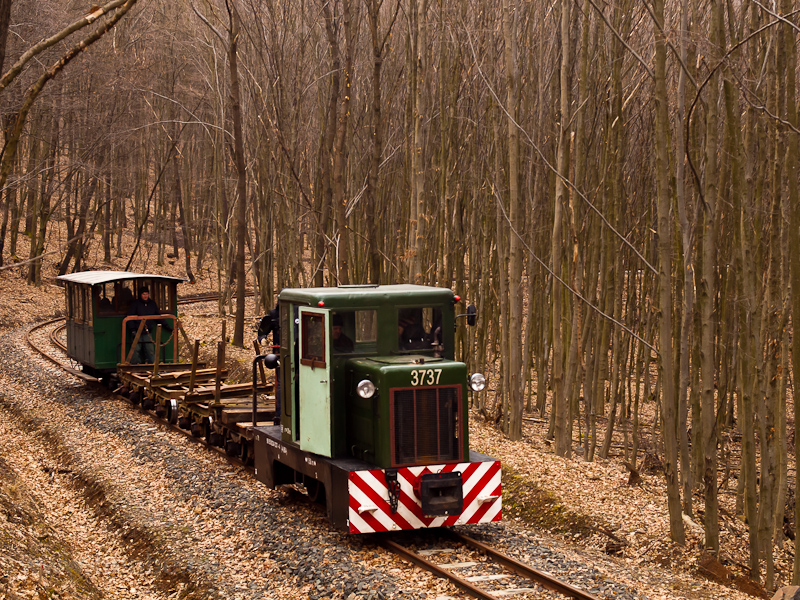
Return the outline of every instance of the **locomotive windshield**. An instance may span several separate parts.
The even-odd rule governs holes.
[[[416,307],[399,309],[397,322],[398,334],[398,350],[403,351],[412,351],[416,353],[429,353],[436,356],[440,356],[443,342],[441,323],[442,319],[441,309],[434,307]]]
[[[331,321],[332,327],[332,350],[334,354],[342,354],[355,352],[364,353],[376,352],[377,332],[377,310],[362,310],[336,311],[332,313]]]

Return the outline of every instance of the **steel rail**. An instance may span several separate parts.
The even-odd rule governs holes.
[[[447,530],[448,535],[467,546],[487,556],[499,564],[521,576],[525,577],[563,595],[579,600],[600,600],[595,596],[558,579],[548,573],[538,570],[492,548],[484,543],[462,534],[451,530]]]
[[[29,347],[48,360],[64,370],[86,381],[95,382],[100,380],[83,372],[65,365],[49,354],[36,346],[31,339],[31,334],[45,327],[61,321],[66,321],[66,317],[59,317],[35,325],[25,333],[25,340]],[[220,297],[218,292],[206,292],[197,294],[178,297],[177,304],[182,305],[216,300]],[[49,337],[52,344],[67,354],[67,347],[58,339],[58,335],[66,328],[66,322],[50,331]],[[256,295],[251,289],[244,294],[248,297]]]
[[[56,327],[50,332],[49,336],[52,344],[62,350],[63,352],[67,353],[67,346],[61,342],[58,338],[59,334],[66,329],[66,323],[64,323]]]
[[[67,366],[51,355],[34,344],[31,338],[31,334],[40,329],[58,322],[67,320],[63,317],[46,321],[36,325],[25,332],[25,340],[29,347],[46,359],[65,371],[86,381],[93,382],[98,382],[98,379],[80,371]],[[57,345],[64,348],[59,342]],[[52,332],[51,337],[52,340]]]
[[[252,473],[253,467],[244,463],[241,459],[228,455],[223,448],[219,448],[210,444],[203,438],[199,438],[171,423],[167,420],[156,415],[154,411],[148,411],[139,406],[132,406],[140,412],[149,416],[172,431],[179,433],[193,442],[219,454],[231,464]],[[37,331],[60,321],[65,321],[66,317],[59,317],[35,325],[25,332],[26,343],[40,356],[48,360],[61,369],[88,382],[99,383],[99,379],[67,366],[34,344],[31,338],[32,334]],[[51,331],[50,338],[56,346],[65,351],[67,350],[61,342],[54,339],[58,331],[66,327],[65,323]],[[185,303],[197,302],[197,300],[189,300]]]
[[[450,571],[442,568],[418,554],[385,537],[379,538],[379,544],[386,549],[400,556],[406,560],[439,577],[451,581],[454,585],[467,593],[471,596],[480,600],[497,600],[497,598],[486,591],[481,589]]]
[[[556,578],[549,574],[534,568],[498,551],[479,541],[449,529],[443,528],[435,531],[445,534],[454,540],[486,556],[496,563],[511,571],[548,589],[576,600],[600,600],[595,596]],[[447,569],[443,568],[415,552],[386,537],[381,537],[377,539],[381,546],[438,577],[448,580],[471,596],[480,600],[499,600],[489,591],[481,589]]]

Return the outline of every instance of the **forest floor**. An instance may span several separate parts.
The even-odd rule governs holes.
[[[504,518],[578,549],[585,555],[615,564],[613,576],[655,600],[668,599],[707,600],[721,598],[740,599],[770,596],[746,579],[748,556],[747,526],[735,512],[735,475],[721,490],[721,566],[703,555],[702,495],[695,494],[695,516],[684,518],[688,542],[683,546],[670,542],[665,482],[654,452],[656,441],[644,438],[639,482],[631,483],[623,451],[624,439],[619,431],[609,458],[585,462],[577,449],[572,458],[559,458],[545,438],[547,424],[531,415],[526,415],[523,441],[510,442],[497,429],[474,414],[471,429],[471,447],[501,460],[504,466]],[[25,515],[34,515],[35,526],[0,537],[0,556],[18,556],[27,552],[42,556],[63,553],[61,549],[45,548],[52,541],[44,532],[59,520],[48,512],[61,510],[57,504],[36,501],[37,481],[25,481],[24,472],[0,458],[0,521],[5,513],[8,526],[25,521]],[[0,335],[18,327],[64,315],[63,290],[55,284],[58,253],[44,258],[42,286],[29,286],[24,279],[25,268],[0,269]],[[187,313],[193,335],[203,336],[207,341],[220,336],[220,315],[212,308],[204,314]],[[788,540],[775,547],[778,587],[790,584],[794,543]],[[182,260],[169,259],[159,266],[149,254],[133,264],[133,270],[183,277]],[[207,271],[195,273],[199,280],[194,286],[184,285],[180,293],[189,294],[214,290],[218,279]],[[231,371],[248,369],[253,350],[231,348],[227,357]],[[7,594],[17,574],[0,570],[0,600],[27,597]],[[127,260],[120,258],[107,265],[92,254],[86,268],[123,270]],[[71,597],[88,598],[99,597],[91,581],[77,581],[74,589],[86,591]],[[257,316],[253,302],[249,302],[245,338],[255,331]],[[233,332],[233,316],[227,314],[228,337]],[[0,425],[8,415],[0,409]],[[23,457],[28,449],[21,447],[16,450]],[[26,249],[21,243],[19,250],[21,257]],[[0,376],[0,400],[3,384]],[[788,470],[794,473],[793,461]]]

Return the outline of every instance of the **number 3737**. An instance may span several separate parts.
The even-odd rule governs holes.
[[[411,371],[411,386],[434,385],[438,385],[442,371],[442,369],[420,369]]]

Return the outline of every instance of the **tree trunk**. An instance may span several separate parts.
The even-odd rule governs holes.
[[[562,260],[564,248],[563,235],[563,216],[566,188],[564,180],[569,177],[570,149],[569,125],[571,112],[570,73],[572,67],[570,33],[571,0],[563,0],[560,4],[561,11],[560,24],[561,48],[559,137],[557,163],[557,171],[560,176],[555,181],[555,204],[552,239],[552,271],[557,277],[562,277]],[[563,368],[563,303],[564,289],[561,283],[553,278],[552,304],[553,348],[552,384],[553,390],[553,417],[556,455],[571,456],[571,442],[568,423],[569,415],[568,399],[564,393]]]
[[[702,443],[703,465],[702,475],[705,505],[704,521],[706,538],[705,547],[716,557],[719,553],[719,506],[717,494],[717,444],[715,386],[715,334],[714,307],[716,296],[716,273],[715,264],[717,243],[716,236],[716,219],[718,166],[717,107],[719,103],[719,70],[715,70],[710,79],[707,89],[705,163],[705,176],[703,212],[702,269],[698,294],[698,302],[701,315],[701,350],[700,361],[701,383],[701,431],[694,432],[694,439]],[[714,56],[719,60],[723,39],[722,6],[716,1],[711,4],[709,30]]]
[[[664,8],[664,0],[653,0],[655,52],[654,72],[655,78],[655,128],[656,180],[658,219],[659,291],[658,309],[660,313],[659,354],[660,376],[662,392],[662,408],[665,473],[670,521],[670,535],[673,541],[683,545],[685,541],[677,466],[678,458],[677,431],[677,398],[675,393],[674,362],[672,339],[672,232],[670,211],[672,203],[669,179],[669,131],[668,98],[666,84],[666,50]]]
[[[244,146],[238,72],[238,60],[237,53],[239,33],[239,17],[237,11],[226,1],[230,21],[229,36],[229,58],[231,94],[231,111],[234,129],[235,162],[237,174],[236,246],[235,268],[236,272],[236,308],[233,345],[244,347],[245,291],[245,239],[247,234],[246,219],[247,193],[246,168],[244,154]]]

